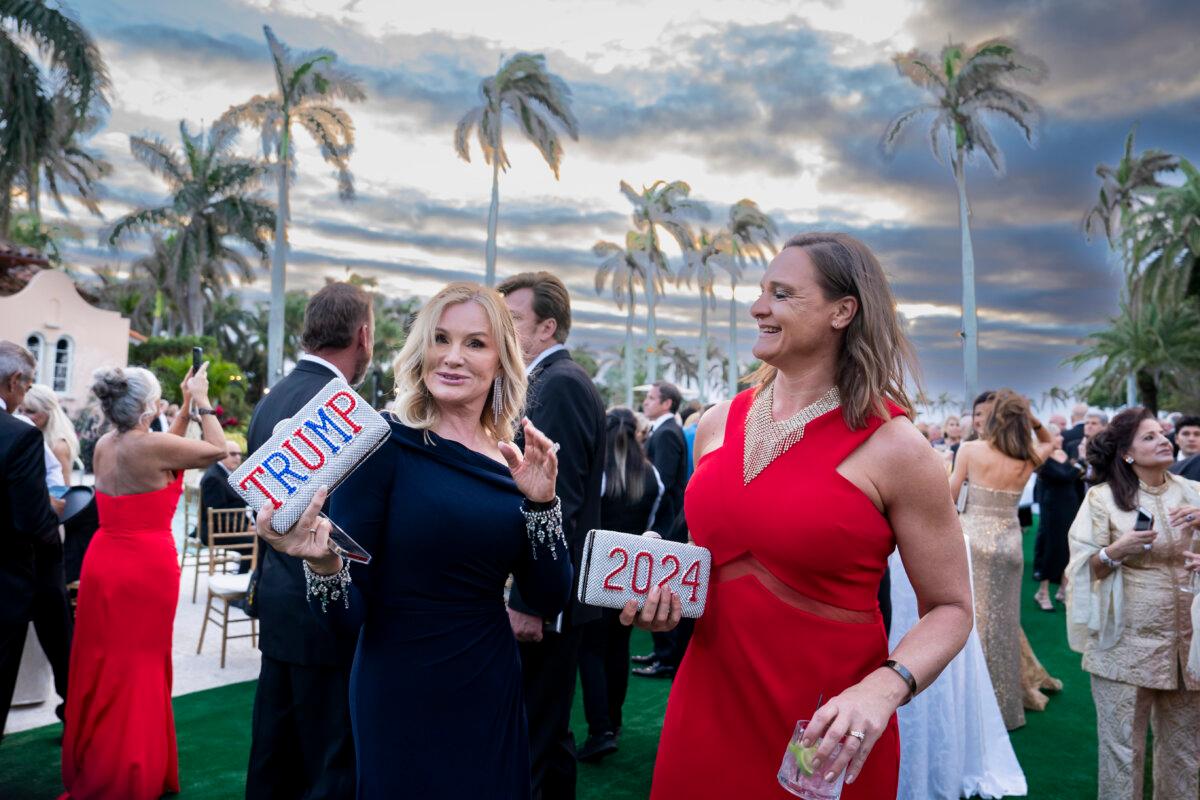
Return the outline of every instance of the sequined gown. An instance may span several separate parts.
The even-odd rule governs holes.
[[[968,538],[973,568],[973,583],[976,626],[1005,726],[1010,731],[1025,724],[1024,708],[1042,709],[1047,701],[1040,689],[1058,691],[1062,683],[1048,675],[1032,651],[1020,625],[1020,597],[1023,567],[1022,533],[1017,510],[1022,492],[992,489],[969,482],[966,510],[960,516],[963,532]]]
[[[709,800],[789,798],[775,778],[796,720],[810,718],[822,694],[827,701],[877,669],[887,659],[888,645],[877,598],[879,583],[896,538],[886,518],[859,489],[837,472],[838,465],[878,429],[883,420],[873,417],[864,429],[850,430],[839,409],[827,410],[807,423],[803,436],[746,484],[743,469],[746,421],[754,389],[736,396],[729,411],[723,445],[702,457],[684,496],[687,521],[694,540],[712,552],[712,575],[705,615],[699,619],[670,695],[654,773],[651,800]],[[899,764],[898,726],[893,716],[855,782],[845,787],[842,800],[873,800],[896,796]]]

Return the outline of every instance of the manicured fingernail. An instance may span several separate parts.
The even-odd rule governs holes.
[[[847,776],[846,781],[847,784],[850,784],[854,782],[856,776],[855,774],[851,774]]]
[[[814,769],[819,768],[823,760],[819,757],[814,757],[812,764]],[[807,747],[812,745],[804,745]]]
[[[824,779],[826,783],[832,783],[835,776],[834,777],[834,772],[830,771],[825,774]]]

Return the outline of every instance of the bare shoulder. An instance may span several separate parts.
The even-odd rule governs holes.
[[[697,428],[694,449],[697,460],[703,455],[722,445],[729,412],[732,404],[732,400],[728,400],[714,406],[703,414]]]
[[[936,480],[939,485],[946,482],[945,462],[909,418],[897,416],[884,423],[868,441],[867,462],[875,466],[873,477],[886,498],[889,484],[912,486],[914,481]]]

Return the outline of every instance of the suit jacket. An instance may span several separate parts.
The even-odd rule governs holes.
[[[664,538],[680,541],[681,532],[686,530],[682,525],[684,492],[687,481],[687,445],[683,431],[674,418],[670,417],[652,433],[647,443],[647,454],[659,473],[665,488],[664,494],[653,529]],[[686,533],[682,540],[686,541]]]
[[[49,502],[45,473],[44,442],[41,432],[37,428],[15,418],[6,411],[0,410],[0,598],[0,624],[18,623],[29,620],[32,614],[35,577],[34,554],[37,545],[61,548],[58,535],[58,520]]]
[[[1063,438],[1063,449],[1072,460],[1078,460],[1078,447],[1084,436],[1084,423],[1081,422],[1062,432]]]
[[[311,611],[306,599],[306,587],[301,560],[279,553],[267,545],[260,549],[255,601],[260,624],[259,648],[266,655],[279,661],[308,666],[346,665],[351,661],[356,640],[341,637]],[[308,361],[302,361],[256,405],[247,434],[247,451],[252,453],[270,439],[278,422],[294,415],[335,376],[327,367]]]
[[[221,463],[214,463],[206,470],[200,481],[200,509],[198,534],[201,541],[207,541],[208,525],[208,509],[246,508],[246,503],[228,483],[229,472]],[[250,530],[249,520],[241,517],[246,520],[245,530]]]
[[[1194,455],[1181,461],[1178,461],[1170,467],[1169,471],[1190,480],[1196,481],[1200,481],[1200,455]]]
[[[584,539],[589,531],[600,527],[600,503],[606,440],[605,411],[602,399],[585,370],[572,359],[568,351],[560,350],[546,357],[531,374],[527,403],[527,416],[547,437],[561,445],[558,455],[557,492],[562,504],[563,528],[570,550],[577,581],[580,569]],[[576,625],[601,618],[600,609],[578,603],[574,589],[572,603],[564,619]],[[524,613],[537,614],[521,599],[519,586],[514,583],[509,606]]]

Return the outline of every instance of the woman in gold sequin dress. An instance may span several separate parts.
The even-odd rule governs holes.
[[[1039,689],[1061,689],[1061,684],[1050,677],[1036,660],[1020,627],[1020,596],[1023,565],[1022,535],[1017,510],[1022,491],[1034,469],[1048,456],[1053,447],[1049,433],[1032,415],[1026,400],[1009,389],[996,391],[978,440],[961,445],[950,480],[952,496],[957,497],[964,481],[969,485],[966,506],[959,519],[969,541],[972,560],[976,626],[1006,728],[1010,730],[1023,726],[1025,707],[1044,708],[1045,700]]]
[[[1195,798],[1200,794],[1200,649],[1193,633],[1199,622],[1200,559],[1192,553],[1200,544],[1196,537],[1200,520],[1200,484],[1169,473],[1174,450],[1151,411],[1136,406],[1115,416],[1108,428],[1089,443],[1088,458],[1100,483],[1090,490],[1069,532],[1071,557],[1068,569],[1068,632],[1071,648],[1083,653],[1082,668],[1091,675],[1099,744],[1098,797],[1102,800],[1141,800],[1147,723],[1154,733],[1153,774],[1155,800]],[[1150,530],[1134,531],[1139,506],[1152,515]]]

